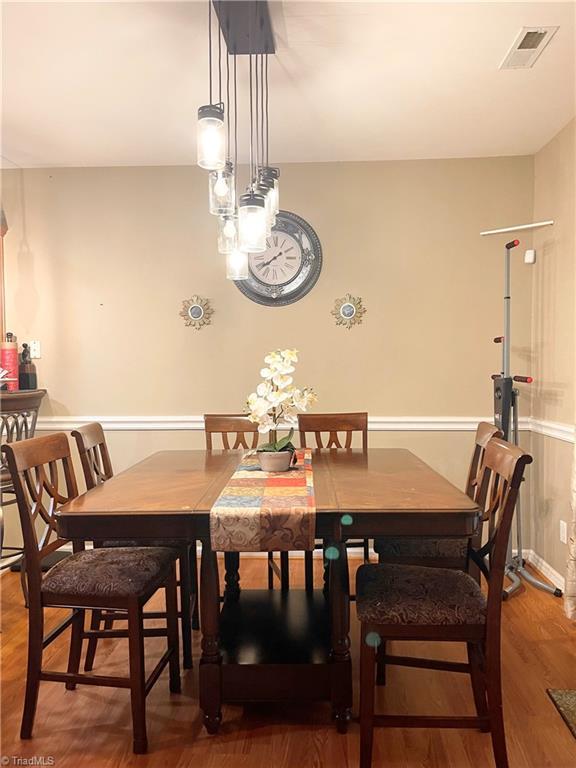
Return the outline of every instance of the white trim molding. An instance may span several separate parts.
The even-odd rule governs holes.
[[[204,427],[203,417],[199,415],[179,416],[157,415],[159,416],[42,416],[38,418],[37,431],[69,431],[83,424],[96,421],[102,424],[105,431],[202,431]],[[430,416],[408,417],[401,417],[374,416],[369,418],[369,431],[406,432],[431,432],[474,431],[480,421],[492,421],[492,416],[476,417],[469,416],[443,417]],[[519,422],[520,431],[533,432],[571,443],[575,442],[575,429],[573,425],[524,417]]]
[[[540,434],[567,442],[571,443],[575,443],[575,429],[574,425],[535,419],[531,419],[531,431]]]
[[[42,416],[38,418],[37,431],[69,431],[89,422],[99,422],[105,431],[203,431],[204,423],[202,415],[176,416]],[[480,421],[491,421],[493,417],[431,417],[427,416],[415,417],[392,417],[377,416],[369,418],[369,431],[474,431]],[[531,430],[531,420],[523,417],[520,421],[520,430]],[[289,429],[289,424],[283,427]]]

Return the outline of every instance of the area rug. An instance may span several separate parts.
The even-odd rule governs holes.
[[[564,720],[576,739],[576,689],[547,689],[547,692]]]

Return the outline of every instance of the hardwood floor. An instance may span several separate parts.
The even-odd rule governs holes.
[[[19,588],[18,575],[8,573],[0,579],[2,598],[2,741],[0,754],[10,758],[1,765],[17,765],[20,758],[52,758],[57,768],[135,766],[150,767],[247,768],[352,768],[358,765],[359,746],[358,725],[352,722],[347,736],[338,735],[331,723],[329,705],[283,706],[265,705],[225,706],[220,735],[208,736],[202,726],[196,698],[200,633],[194,633],[194,669],[184,673],[182,695],[169,695],[167,671],[147,699],[149,755],[132,756],[129,692],[88,686],[67,692],[62,684],[42,682],[33,740],[23,743],[19,738],[26,663],[27,619]],[[546,694],[546,687],[576,688],[576,625],[565,619],[560,601],[528,587],[503,606],[503,675],[505,719],[511,768],[574,768],[576,764],[576,742]],[[376,729],[373,768],[493,768],[489,735],[473,732]],[[390,712],[473,714],[472,698],[465,675],[392,667],[388,669],[388,684],[377,693],[377,707]],[[106,674],[126,674],[127,641],[108,640],[99,644],[94,670]],[[242,559],[242,583],[245,587],[266,586],[265,559]],[[45,655],[51,669],[65,669],[68,643],[67,632],[48,647]],[[147,666],[151,669],[165,646],[162,638],[147,639]],[[351,635],[354,654],[355,712],[357,708],[357,651],[358,627],[352,606]],[[433,649],[438,657],[465,660],[462,651],[446,645]],[[292,567],[294,585],[304,584],[304,560],[297,560]],[[46,632],[59,621],[63,611],[47,611]],[[401,649],[422,651],[422,644],[405,643]],[[317,561],[316,584],[322,583]]]

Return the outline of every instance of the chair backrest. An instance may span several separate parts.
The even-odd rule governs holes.
[[[81,460],[86,487],[89,490],[111,478],[113,473],[110,457],[104,433],[100,423],[94,422],[78,428],[71,433],[75,440]]]
[[[495,425],[485,422],[479,422],[476,432],[474,448],[466,484],[466,493],[470,498],[475,499],[479,488],[481,479],[480,474],[483,459],[486,447],[491,439],[495,437],[503,437],[501,432]]]
[[[0,396],[0,446],[34,437],[39,408],[42,397],[35,393],[19,392],[6,397],[4,392]],[[6,458],[2,455],[0,469],[4,472],[8,472]]]
[[[68,542],[57,535],[55,514],[59,507],[79,494],[73,467],[68,439],[64,433],[56,433],[48,436],[39,437],[2,446],[2,451],[6,457],[18,505],[23,536],[30,601],[39,599],[41,580],[41,562],[48,555]],[[36,526],[41,520],[44,524],[44,529],[39,541]]]
[[[471,551],[471,556],[482,572],[488,583],[488,623],[493,625],[488,631],[499,633],[500,612],[508,543],[515,507],[526,466],[534,460],[520,448],[499,438],[492,438],[486,446],[480,472],[481,480],[476,500],[489,522],[489,532],[487,541],[481,548]],[[488,568],[484,561],[488,557]]]
[[[362,436],[362,450],[367,453],[368,441],[368,415],[366,411],[357,413],[304,414],[298,414],[298,427],[300,434],[300,441],[301,447],[308,447],[306,441],[306,435],[314,432],[317,448],[344,448],[348,449],[352,447],[353,432],[360,432]],[[345,442],[342,446],[337,432],[345,433]],[[327,443],[323,445],[322,432],[328,432]]]
[[[246,415],[240,414],[204,414],[206,448],[211,451],[213,447],[212,435],[220,434],[224,450],[235,450],[240,448],[249,449],[254,449],[258,446],[259,438],[258,425],[250,421]],[[229,435],[234,435],[234,441],[231,446]]]

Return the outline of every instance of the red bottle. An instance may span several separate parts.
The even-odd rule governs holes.
[[[0,359],[0,366],[4,369],[8,371],[7,376],[2,381],[4,382],[2,388],[8,391],[16,391],[20,388],[18,383],[19,371],[18,346],[16,336],[9,332],[6,335],[6,340],[1,342]]]

